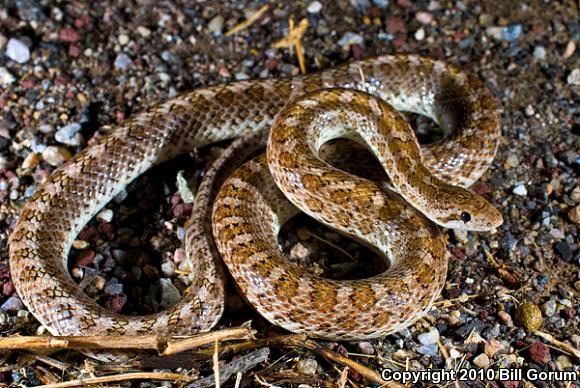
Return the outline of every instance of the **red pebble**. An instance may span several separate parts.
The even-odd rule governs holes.
[[[73,43],[79,41],[81,38],[81,34],[76,30],[72,28],[64,28],[59,31],[58,36],[58,37],[61,42],[66,42]]]
[[[461,249],[457,247],[453,247],[452,249],[451,247],[451,252],[455,258],[459,259],[460,260],[464,260],[466,259],[466,255],[464,253]]]
[[[74,265],[76,267],[86,267],[93,263],[94,259],[96,255],[95,251],[90,250],[86,250],[79,253],[79,254],[76,259]]]
[[[537,341],[528,348],[528,352],[531,360],[541,366],[546,365],[550,361],[551,357],[549,349],[546,345],[539,341]]]
[[[15,287],[12,281],[10,281],[3,284],[2,291],[3,295],[7,296],[11,296],[15,291]]]
[[[405,21],[403,18],[397,17],[390,15],[386,17],[386,32],[389,34],[394,34],[399,32],[404,33],[406,33],[407,29]]]
[[[69,56],[74,58],[78,58],[80,56],[81,52],[81,50],[79,46],[75,44],[71,44],[69,47],[68,52]]]

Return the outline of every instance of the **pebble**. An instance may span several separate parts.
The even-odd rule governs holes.
[[[320,12],[322,8],[322,4],[318,1],[313,1],[308,5],[307,10],[308,13],[315,14]]]
[[[557,304],[555,300],[550,299],[541,305],[541,310],[546,317],[551,317],[555,314],[556,310]]]
[[[474,332],[481,332],[482,330],[485,326],[483,322],[479,319],[478,318],[474,318],[459,328],[456,332],[457,334],[463,338],[466,338]]]
[[[162,274],[166,277],[170,277],[174,275],[177,268],[175,262],[171,260],[166,260],[161,263],[161,270]]]
[[[9,316],[6,312],[2,311],[0,311],[0,328],[4,328],[9,322]]]
[[[568,84],[577,86],[580,85],[580,69],[575,69],[568,75],[567,80],[567,82]]]
[[[421,345],[416,348],[416,351],[421,354],[429,356],[437,356],[438,352],[438,348],[436,344],[430,344],[426,345]]]
[[[512,193],[513,193],[519,196],[526,196],[528,193],[526,188],[524,184],[519,184],[513,188]]]
[[[162,308],[166,309],[178,303],[181,298],[181,294],[173,284],[170,279],[165,278],[161,278],[159,281],[159,287],[161,298],[159,304]],[[152,291],[157,292],[153,289],[157,288],[153,286]]]
[[[491,340],[486,341],[484,347],[485,354],[490,358],[492,358],[498,353],[504,351],[509,348],[509,345],[507,345],[499,341],[494,339],[489,339]]]
[[[7,312],[16,312],[23,309],[24,307],[23,303],[17,295],[12,295],[0,306],[0,310]]]
[[[364,41],[363,37],[360,35],[349,31],[344,34],[337,43],[339,45],[347,48],[355,44],[362,45]]]
[[[530,302],[524,301],[518,307],[515,314],[515,322],[521,327],[527,330],[532,332],[539,329],[542,325],[543,321],[542,315],[540,309],[534,304]]]
[[[104,209],[98,213],[96,217],[98,221],[109,223],[112,221],[114,214],[113,210],[109,209]]]
[[[28,47],[24,43],[19,40],[14,38],[10,38],[7,44],[5,53],[9,58],[18,63],[22,64],[27,62],[30,58],[30,51]]]
[[[120,34],[117,39],[120,45],[123,46],[127,45],[129,43],[130,39],[128,35],[123,33],[124,34]]]
[[[208,30],[216,36],[221,35],[224,23],[225,20],[224,20],[223,16],[219,15],[218,15],[211,19],[207,26]]]
[[[460,318],[461,314],[460,311],[456,310],[453,310],[449,315],[447,322],[449,325],[450,326],[454,326],[458,325],[461,321]]]
[[[564,49],[563,57],[566,59],[571,57],[574,53],[576,49],[576,45],[574,41],[572,40],[570,40],[566,46],[565,51]]]
[[[366,341],[362,341],[357,343],[357,347],[360,352],[361,353],[367,355],[371,355],[375,353],[375,350],[371,343],[370,343]]]
[[[24,160],[21,166],[22,169],[32,169],[37,166],[40,162],[41,158],[39,153],[35,152],[31,152]]]
[[[418,341],[423,345],[436,344],[440,337],[439,331],[435,327],[428,332],[419,334],[417,337]]]
[[[531,345],[528,349],[528,353],[532,361],[537,364],[541,366],[545,365],[550,361],[551,357],[549,348],[539,340]]]
[[[137,28],[137,32],[143,37],[147,38],[148,37],[151,35],[151,30],[143,26],[138,26]]]
[[[567,262],[571,261],[573,257],[573,254],[572,249],[569,244],[566,240],[561,240],[556,244],[555,248],[557,252],[562,259],[563,260]]]
[[[188,180],[185,178],[183,169],[177,173],[176,180],[176,185],[182,199],[184,203],[188,204],[193,203],[195,199],[195,195],[191,189],[190,189]]]
[[[542,61],[546,59],[546,51],[544,47],[542,46],[536,46],[533,51],[533,55],[535,59],[540,60]]]
[[[133,64],[133,62],[129,56],[127,54],[123,53],[119,53],[115,59],[114,64],[115,68],[118,70],[124,70]]]
[[[15,81],[15,77],[4,67],[0,67],[0,85],[2,86],[6,86],[11,84]]]
[[[433,16],[432,14],[428,12],[424,12],[420,11],[415,14],[416,19],[422,24],[427,25],[429,25],[433,20]]]
[[[473,359],[473,364],[480,368],[485,368],[489,367],[490,363],[490,359],[489,358],[485,353],[481,353]]]
[[[422,27],[415,32],[414,36],[417,41],[422,41],[425,37],[425,31]]]
[[[82,138],[81,134],[77,132],[79,132],[81,128],[80,124],[75,122],[67,125],[63,127],[56,131],[55,136],[55,140],[63,144],[74,146],[78,146],[81,144]]]
[[[115,278],[113,278],[107,282],[106,283],[103,290],[105,294],[110,295],[112,296],[121,294],[123,291],[123,284],[120,284],[118,280]]]
[[[573,368],[574,364],[571,362],[570,358],[565,355],[561,355],[556,358],[555,362],[558,370],[563,370],[567,368]]]
[[[60,28],[58,35],[59,41],[63,42],[74,43],[80,40],[81,36],[79,32],[75,29],[71,28],[62,28],[61,30]]]
[[[49,164],[56,167],[60,166],[71,158],[71,154],[66,148],[54,146],[48,146],[42,153],[43,159]]]
[[[315,375],[317,372],[318,368],[318,364],[316,360],[312,358],[306,358],[304,359],[300,359],[296,364],[296,368],[299,373],[305,375]]]
[[[517,167],[519,164],[519,160],[516,154],[510,154],[506,159],[506,160],[504,164],[504,168],[508,169],[510,168]]]
[[[488,27],[485,32],[496,40],[512,42],[516,40],[522,35],[523,29],[521,24],[513,24],[503,27]]]
[[[490,340],[494,339],[498,337],[500,333],[500,326],[499,324],[495,324],[492,326],[487,328],[483,331],[482,335],[485,339]]]

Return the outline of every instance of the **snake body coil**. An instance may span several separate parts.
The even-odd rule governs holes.
[[[335,228],[381,248],[392,262],[389,272],[369,279],[344,283],[310,277],[282,261],[271,241],[282,222],[295,212],[291,206],[279,205],[277,186],[267,182],[264,158],[252,161],[226,181],[214,209],[213,229],[218,247],[246,298],[268,319],[289,329],[337,339],[365,338],[397,331],[425,312],[444,285],[447,255],[439,230],[416,210],[405,205],[397,194],[386,193],[364,179],[349,181],[337,171],[321,171],[316,158],[290,156],[296,151],[317,152],[317,147],[331,138],[348,137],[367,145],[385,166],[395,189],[424,215],[445,226],[487,230],[501,224],[501,216],[486,202],[467,191],[442,184],[468,187],[484,173],[495,155],[500,134],[493,97],[478,79],[441,62],[415,56],[402,55],[381,57],[355,62],[317,73],[289,79],[252,80],[195,89],[131,117],[56,171],[25,205],[10,239],[10,264],[13,281],[24,304],[53,335],[153,334],[164,335],[183,335],[211,329],[223,311],[223,279],[212,258],[213,244],[207,240],[208,226],[199,221],[192,221],[185,247],[196,271],[190,275],[192,293],[187,293],[177,305],[156,314],[144,316],[126,316],[107,311],[85,295],[68,274],[66,261],[72,242],[88,221],[130,182],[153,165],[197,147],[266,130],[278,119],[270,136],[268,162],[279,187],[290,194],[298,185],[329,193],[335,201],[322,209],[319,199],[298,190],[288,197],[293,203],[321,221],[339,221]],[[364,126],[355,134],[336,123],[343,119],[354,126],[366,117],[392,117],[391,124],[399,125],[399,117],[370,93],[389,103],[396,109],[429,115],[451,135],[422,149],[402,126],[384,134],[388,141],[366,131],[374,124]],[[209,193],[202,189],[193,212],[206,213]],[[327,88],[342,88],[338,91],[325,91],[297,101],[300,96]],[[319,119],[304,132],[300,132],[309,117]],[[359,219],[354,213],[361,208],[368,212]],[[329,133],[319,129],[326,125],[335,129]],[[392,240],[397,238],[400,246],[394,247]]]

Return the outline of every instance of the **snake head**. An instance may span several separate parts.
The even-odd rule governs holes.
[[[446,228],[483,232],[492,230],[500,226],[503,222],[502,214],[490,203],[482,197],[470,191],[460,187],[448,187],[449,192],[442,198],[449,198],[449,202],[438,209],[441,216],[433,221]]]

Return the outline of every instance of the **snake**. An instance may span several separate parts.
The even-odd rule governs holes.
[[[188,335],[209,330],[219,321],[224,309],[224,272],[217,257],[221,257],[244,297],[268,320],[293,332],[303,332],[325,339],[352,340],[381,336],[401,330],[427,312],[444,286],[449,255],[439,226],[486,232],[502,224],[502,215],[489,202],[467,189],[489,168],[496,154],[501,133],[494,98],[482,81],[452,65],[426,57],[400,54],[374,57],[295,77],[244,80],[193,89],[131,116],[53,172],[24,205],[9,240],[10,267],[14,285],[25,306],[52,335]],[[68,272],[67,263],[72,243],[85,225],[128,184],[150,168],[176,156],[216,142],[237,139],[207,173],[195,203],[184,246],[191,268],[189,289],[176,305],[154,314],[131,316],[106,310],[81,291]],[[391,264],[385,272],[366,279],[340,280],[318,278],[285,259],[276,240],[280,227],[299,210],[380,252]],[[388,174],[391,190],[387,190],[362,177],[352,176],[322,160],[319,148],[334,138],[348,138],[368,148]],[[399,111],[419,113],[435,121],[446,134],[443,139],[420,147],[411,128]],[[267,152],[252,159],[254,149],[267,144]]]

